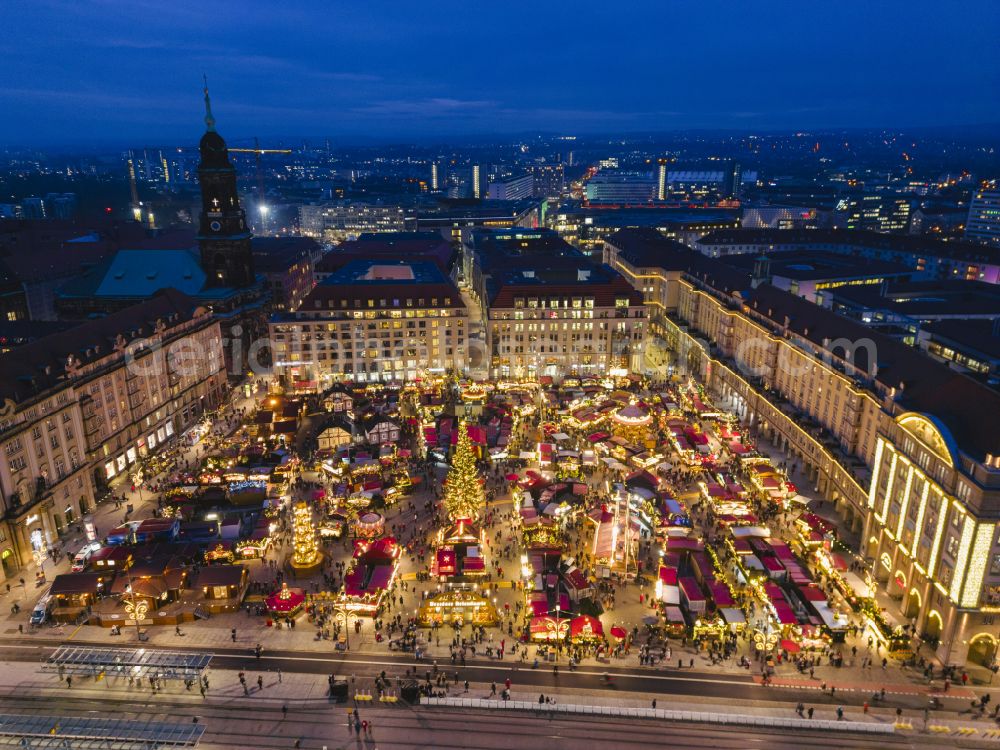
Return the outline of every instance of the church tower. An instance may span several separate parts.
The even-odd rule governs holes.
[[[226,143],[215,129],[215,121],[212,115],[206,78],[204,94],[206,112],[205,117],[206,131],[200,142],[200,162],[198,169],[202,198],[202,207],[198,237],[202,267],[206,274],[206,287],[242,288],[254,285],[255,279],[250,232],[246,224],[245,214],[240,205],[237,189],[236,171],[229,159]]]

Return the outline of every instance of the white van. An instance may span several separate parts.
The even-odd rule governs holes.
[[[101,549],[101,543],[95,541],[87,544],[77,552],[73,559],[71,567],[71,572],[81,572],[85,570],[86,566],[94,552]]]

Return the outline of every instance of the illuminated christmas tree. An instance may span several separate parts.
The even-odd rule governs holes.
[[[293,510],[293,542],[292,565],[298,568],[305,568],[316,564],[321,557],[317,546],[315,529],[312,520],[311,512],[305,502],[297,502]]]
[[[452,520],[466,519],[475,520],[479,515],[485,503],[485,495],[476,466],[476,460],[472,444],[464,419],[458,426],[459,435],[456,449],[446,480],[444,499],[445,509]]]

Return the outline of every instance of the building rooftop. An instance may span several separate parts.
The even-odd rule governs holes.
[[[28,399],[65,380],[68,357],[73,356],[82,365],[108,356],[119,343],[119,337],[126,343],[134,339],[150,336],[154,331],[158,320],[169,326],[189,320],[206,310],[199,305],[198,301],[174,289],[164,289],[148,300],[100,318],[89,320],[64,331],[51,334],[18,348],[16,353],[0,357],[0,400],[10,399],[16,403]]]
[[[502,262],[498,259],[491,272],[486,278],[486,293],[491,307],[513,307],[515,297],[528,295],[542,297],[580,296],[593,298],[596,306],[612,306],[617,298],[628,297],[631,305],[642,305],[642,294],[633,289],[623,277],[607,265],[596,264],[583,255],[554,255],[538,257],[511,257]]]
[[[190,295],[198,294],[205,285],[206,277],[200,265],[198,253],[193,249],[156,250],[128,249],[118,251],[97,265],[66,284],[60,291],[61,296],[80,297],[111,297],[134,298],[147,297],[161,289],[171,287]]]
[[[888,310],[916,319],[930,319],[942,317],[981,316],[1000,317],[1000,289],[997,285],[971,281],[920,281],[916,282],[894,282],[881,286],[845,286],[830,290],[835,302],[851,307]]]
[[[417,284],[440,283],[446,281],[446,277],[435,263],[428,261],[409,261],[398,259],[380,259],[352,260],[330,276],[323,282],[324,286],[342,285],[375,286],[386,284]]]
[[[846,256],[822,250],[803,249],[767,253],[772,275],[799,280],[841,280],[861,278],[896,276],[908,277],[913,271],[903,264]],[[752,271],[758,256],[754,254],[723,255],[720,259],[725,264],[748,273]]]
[[[482,220],[491,218],[510,219],[526,213],[539,206],[540,201],[531,197],[518,200],[441,200],[436,206],[419,206],[417,213],[418,228],[422,223],[433,225],[439,224],[443,221]]]
[[[683,271],[699,281],[727,294],[742,293],[751,288],[751,274],[716,261],[690,249],[681,243],[666,237],[655,228],[632,228],[620,230],[607,239],[607,243],[619,249],[621,257],[634,267],[660,267],[670,270]]]
[[[616,209],[604,207],[581,207],[557,212],[561,214],[576,215],[588,221],[589,225],[609,228],[652,227],[669,227],[695,225],[710,223],[739,223],[738,211],[679,208],[666,208],[653,205],[649,207],[633,207]]]
[[[455,261],[456,254],[452,245],[436,232],[401,232],[397,233],[365,233],[356,240],[342,243],[334,248],[318,261],[315,270],[320,273],[333,273],[344,266],[354,261],[372,258],[427,260],[436,263],[445,273],[449,273]]]
[[[921,329],[931,334],[934,340],[953,342],[964,349],[981,354],[990,359],[1000,359],[1000,332],[996,321],[983,318],[974,319],[949,319],[926,324]]]
[[[975,243],[943,240],[922,236],[882,233],[864,230],[836,229],[749,229],[725,229],[712,232],[701,238],[698,243],[705,246],[718,245],[772,244],[829,245],[869,247],[909,254],[943,257],[975,263],[1000,263],[1000,248],[993,248]]]
[[[284,271],[318,251],[321,245],[315,240],[308,237],[253,237],[252,242],[252,248],[255,270],[263,273]]]
[[[428,260],[410,261],[386,259],[352,260],[315,287],[306,297],[294,317],[307,316],[310,311],[321,309],[371,309],[387,307],[408,307],[465,308],[459,290],[437,264]],[[280,319],[289,319],[288,315]]]
[[[585,257],[579,250],[568,243],[551,230],[514,227],[508,229],[478,229],[469,233],[466,245],[475,252],[479,263],[484,272],[489,273],[495,268],[502,269],[510,264],[528,261],[535,263],[554,258],[563,257],[578,260]]]

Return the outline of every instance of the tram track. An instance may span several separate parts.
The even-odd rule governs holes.
[[[588,746],[635,748],[669,747],[702,750],[707,745],[725,750],[743,750],[756,744],[770,748],[871,748],[872,738],[838,735],[832,744],[829,733],[756,729],[578,716],[551,716],[544,712],[512,712],[499,715],[494,712],[401,706],[394,708],[361,708],[361,717],[374,719],[376,747],[398,749],[435,747],[445,750],[474,747],[478,750],[550,750]],[[247,706],[247,702],[199,704],[151,696],[107,698],[66,696],[60,699],[61,711],[74,714],[107,713],[109,702],[115,706],[114,713],[122,718],[183,723],[196,719],[205,726],[203,748],[259,748],[263,750],[285,750],[301,740],[303,747],[345,748],[358,746],[356,734],[347,725],[347,704],[297,708],[284,717],[279,706]],[[22,694],[3,698],[6,712],[42,713],[51,701],[50,696]],[[932,738],[895,735],[879,739],[879,745],[905,747],[937,747]],[[974,747],[978,744],[949,740],[947,747]],[[417,739],[417,735],[428,735],[430,739]]]

